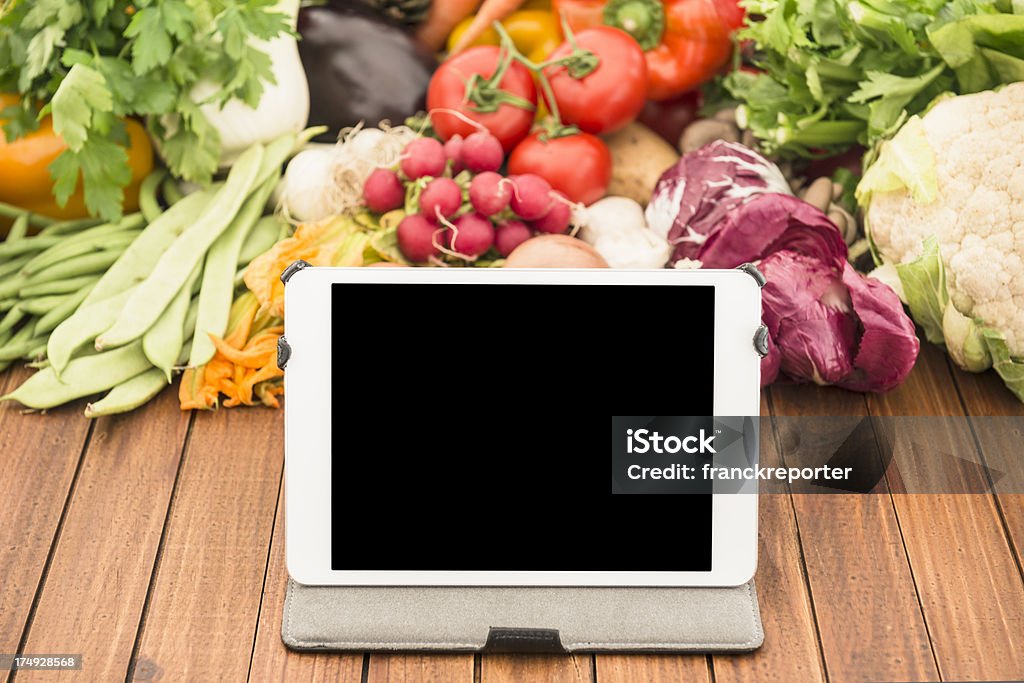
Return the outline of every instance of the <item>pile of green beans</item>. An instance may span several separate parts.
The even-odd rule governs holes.
[[[15,219],[5,242],[0,245],[0,370],[18,360],[41,361],[45,356],[49,333],[74,312],[99,280],[105,269],[123,254],[128,245],[141,233],[142,214],[132,214],[115,223],[102,224],[93,220],[55,222],[47,221],[38,234],[27,236],[32,216],[24,212]]]
[[[140,211],[111,224],[94,221],[47,222],[36,236],[26,236],[31,216],[20,214],[0,250],[0,368],[24,357],[39,370],[1,400],[14,400],[31,409],[48,409],[73,400],[106,392],[104,397],[88,405],[84,414],[95,417],[133,410],[154,397],[184,366],[197,367],[206,364],[216,352],[209,335],[224,336],[243,267],[288,234],[290,228],[279,217],[262,215],[286,160],[306,139],[289,133],[264,146],[257,144],[240,155],[224,182],[186,196],[161,170],[144,180],[140,189]]]

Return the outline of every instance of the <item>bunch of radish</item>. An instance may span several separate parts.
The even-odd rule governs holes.
[[[408,213],[396,229],[399,249],[409,261],[419,263],[450,258],[472,263],[492,249],[501,257],[507,257],[518,245],[537,234],[559,234],[568,231],[573,204],[539,175],[527,174],[506,177],[499,172],[505,159],[502,145],[496,137],[485,129],[464,137],[456,135],[443,144],[434,138],[420,137],[408,143],[404,149],[397,169],[379,167],[368,177],[363,187],[363,198],[370,211],[382,213],[406,206]]]

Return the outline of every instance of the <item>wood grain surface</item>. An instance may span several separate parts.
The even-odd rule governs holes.
[[[261,409],[237,409],[190,416],[179,411],[172,391],[134,414],[89,422],[81,416],[82,402],[42,415],[22,415],[16,406],[0,404],[0,520],[0,651],[83,653],[83,672],[10,672],[9,680],[272,681],[729,681],[905,681],[1024,679],[1024,579],[1020,570],[1024,533],[1023,409],[993,374],[971,375],[953,369],[939,350],[927,346],[907,385],[889,395],[866,397],[829,388],[777,386],[764,394],[762,445],[763,463],[783,463],[796,452],[785,418],[802,415],[875,416],[956,415],[919,436],[920,449],[902,454],[872,494],[807,494],[772,486],[760,500],[758,590],[766,634],[765,646],[756,653],[730,656],[590,656],[312,654],[288,652],[279,638],[287,573],[283,553],[282,413]],[[906,482],[937,475],[921,458],[937,447],[953,451],[989,469],[964,467],[964,477],[993,471],[995,493],[928,495],[899,493]],[[0,386],[12,386],[28,373],[20,368],[0,375]]]

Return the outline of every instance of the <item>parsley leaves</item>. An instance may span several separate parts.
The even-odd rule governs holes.
[[[35,129],[38,116],[52,114],[55,131],[63,137],[69,148],[51,165],[55,197],[63,204],[82,181],[88,209],[106,219],[120,218],[124,187],[130,182],[131,174],[124,145],[128,143],[120,117],[134,116],[146,119],[151,133],[161,141],[162,152],[173,174],[190,181],[208,183],[218,166],[220,138],[192,97],[193,88],[202,82],[209,101],[222,104],[236,97],[256,107],[263,92],[263,83],[272,82],[271,59],[250,42],[252,38],[266,40],[292,31],[288,15],[274,10],[275,0],[22,0],[4,4],[0,12],[0,91],[17,91],[24,102],[0,111],[5,136],[13,140]]]
[[[744,0],[743,4],[752,19],[737,37],[754,43],[748,59],[757,71],[734,70],[707,92],[713,107],[736,102],[738,117],[759,141],[763,151],[784,157],[813,157],[841,152],[857,144],[869,147],[898,130],[908,117],[925,109],[938,95],[951,90],[959,94],[983,90],[1024,78],[1024,3],[1017,0]]]

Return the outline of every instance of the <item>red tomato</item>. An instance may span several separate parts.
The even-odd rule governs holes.
[[[746,14],[744,9],[737,0],[714,0],[716,10],[723,24],[730,30],[737,30],[743,26]]]
[[[573,202],[590,204],[604,197],[611,179],[612,163],[610,152],[603,141],[591,134],[579,133],[545,141],[541,140],[542,130],[530,135],[513,150],[508,162],[509,176],[531,173],[541,176],[551,184],[552,188],[561,192]]]
[[[646,100],[647,82],[647,65],[643,50],[634,38],[624,31],[606,25],[583,30],[575,35],[579,47],[594,54],[599,61],[597,68],[583,78],[575,79],[565,65],[549,67],[546,71],[563,122],[576,125],[585,132],[599,134],[615,131],[633,121],[641,111]],[[569,56],[573,51],[573,47],[566,41],[550,55],[549,60]]]
[[[511,64],[499,84],[501,90],[528,102],[535,108],[524,109],[509,103],[501,103],[496,111],[483,113],[474,110],[475,104],[466,98],[466,83],[475,73],[486,79],[494,74],[499,58],[500,48],[496,46],[478,46],[460,53],[444,62],[433,75],[428,88],[427,105],[435,131],[446,141],[457,134],[466,137],[479,129],[461,118],[459,114],[483,125],[500,141],[506,154],[527,136],[534,120],[537,94],[531,72],[517,61]],[[441,110],[454,110],[457,114]]]

